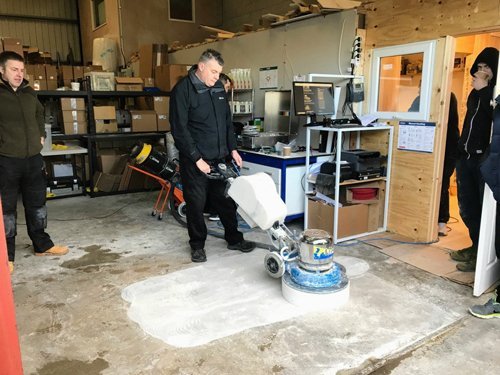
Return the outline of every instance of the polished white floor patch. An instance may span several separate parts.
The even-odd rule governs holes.
[[[301,315],[308,311],[306,307],[302,309],[288,303],[281,295],[281,280],[269,277],[263,266],[265,250],[258,249],[248,254],[239,253],[228,256],[210,256],[207,263],[187,269],[162,276],[154,277],[131,285],[123,290],[122,297],[131,304],[127,316],[139,324],[144,331],[168,344],[178,347],[191,347],[205,344],[214,340],[238,333],[247,329],[285,320]],[[349,264],[345,265],[349,274],[350,265],[356,265],[356,258],[348,257],[339,257],[338,263],[343,258],[349,258]]]

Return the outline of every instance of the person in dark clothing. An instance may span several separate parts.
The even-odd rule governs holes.
[[[477,254],[484,188],[484,181],[480,171],[480,166],[490,143],[493,109],[491,102],[493,95],[493,89],[496,81],[499,51],[495,48],[487,46],[477,57],[469,72],[473,77],[473,89],[470,93],[467,100],[467,110],[461,135],[458,144],[459,157],[457,164],[457,175],[458,199],[460,214],[469,231],[469,235],[472,242],[472,246],[449,254],[451,258],[462,263],[457,264],[457,269],[461,271],[474,271]]]
[[[454,93],[451,93],[448,120],[445,154],[444,159],[442,183],[438,219],[438,234],[442,236],[447,236],[447,225],[446,225],[450,218],[449,205],[449,189],[451,177],[455,169],[458,156],[457,144],[459,139],[458,116],[458,106],[457,99]]]
[[[213,221],[218,221],[220,220],[219,216],[216,211],[212,206],[211,202],[207,198],[205,209],[204,211],[208,214],[208,220]],[[233,83],[230,77],[223,73],[220,73],[219,78],[224,87],[224,89],[226,93],[227,94],[231,88],[233,84]]]
[[[21,193],[25,212],[28,234],[33,244],[35,255],[52,255],[57,256],[66,254],[69,249],[64,246],[55,246],[50,237],[45,231],[47,221],[46,198],[46,190],[47,184],[44,163],[41,151],[45,137],[45,132],[43,118],[43,107],[38,100],[34,91],[24,79],[24,59],[15,52],[5,51],[0,54],[0,177],[0,198],[2,203],[5,234],[7,245],[10,273],[14,271],[17,206],[18,194]]]
[[[496,209],[495,238],[495,246],[497,261],[500,261],[500,221],[498,217],[498,213],[500,209],[500,139],[500,94],[496,99],[497,104],[494,113],[494,119],[492,137],[488,156],[485,161],[481,166],[481,173],[486,183],[492,191],[493,196],[496,201]],[[470,313],[475,316],[483,319],[496,318],[500,318],[500,284],[495,288],[494,297],[490,299],[483,305],[474,305],[469,308]]]
[[[458,153],[457,146],[459,138],[458,117],[458,106],[457,99],[453,91],[450,96],[450,104],[448,118],[446,141],[442,181],[438,219],[438,234],[441,236],[447,236],[447,227],[446,223],[450,220],[449,205],[449,193],[450,179],[455,169]],[[417,96],[411,105],[408,111],[411,112],[418,112],[420,104],[420,96]]]
[[[210,171],[212,165],[232,158],[238,166],[242,166],[242,160],[236,149],[236,140],[233,130],[230,110],[225,90],[219,78],[224,62],[220,54],[214,50],[208,49],[201,55],[197,65],[193,66],[186,77],[180,80],[172,90],[170,102],[170,121],[175,144],[179,151],[180,167],[184,197],[186,201],[186,213],[192,262],[206,262],[206,254],[204,248],[207,235],[207,228],[202,214],[208,198],[216,211],[225,229],[224,237],[228,244],[228,249],[249,252],[255,248],[255,243],[243,240],[243,234],[239,232],[235,204],[233,200],[225,196],[225,181],[207,179],[207,175]]]

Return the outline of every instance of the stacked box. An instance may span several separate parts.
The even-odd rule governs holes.
[[[85,110],[85,100],[82,98],[62,98],[60,99],[61,105],[61,109],[64,110]]]
[[[62,119],[64,126],[64,134],[82,134],[87,133],[87,119],[85,107],[85,102],[83,98],[61,98]]]
[[[35,65],[31,65],[30,70],[31,71],[33,72],[34,76],[34,80],[33,82],[35,87],[38,87],[39,90],[47,90],[47,83],[46,76],[45,65],[39,64]]]
[[[162,97],[153,97],[153,107],[157,115],[157,131],[170,131],[169,114],[169,103],[170,97],[160,96]]]
[[[56,90],[58,86],[57,75],[57,70],[56,66],[52,65],[45,65],[46,79],[47,90]]]
[[[177,82],[183,77],[187,75],[191,65],[173,64],[164,64],[166,65],[157,66],[155,69],[155,79],[156,87],[163,91],[171,91]]]
[[[74,79],[73,72],[73,67],[68,65],[62,65],[59,72],[61,80],[64,87],[71,87],[71,83]]]
[[[131,126],[132,132],[153,132],[157,131],[157,116],[155,111],[149,110],[131,110]]]
[[[11,51],[15,52],[21,56],[23,56],[23,53],[22,40],[17,38],[12,38],[4,37],[3,39],[2,37],[3,46],[3,50],[6,51]]]
[[[116,111],[114,106],[94,106],[94,115],[96,127],[96,133],[113,133],[118,131],[116,115]]]
[[[142,91],[143,89],[143,84],[144,84],[142,79],[137,77],[117,77],[115,78],[116,84],[116,91]]]
[[[144,110],[153,110],[157,115],[157,131],[170,131],[169,114],[169,102],[170,98],[166,96],[159,96],[157,97],[142,97],[137,99],[137,108]]]
[[[138,76],[144,79],[151,78],[155,78],[155,67],[168,63],[168,46],[165,44],[148,44],[146,45],[141,45],[139,49],[139,54],[140,58],[139,63],[139,74]]]

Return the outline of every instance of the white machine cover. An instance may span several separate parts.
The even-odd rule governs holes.
[[[252,227],[258,226],[264,230],[270,229],[276,221],[283,223],[287,213],[286,205],[281,199],[276,190],[276,186],[270,176],[264,173],[257,173],[253,175],[237,177],[231,185],[228,191],[228,195],[235,201],[238,206],[238,212],[247,223]]]

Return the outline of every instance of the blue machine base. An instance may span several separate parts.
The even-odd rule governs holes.
[[[284,276],[289,275],[289,280],[298,286],[315,291],[323,289],[329,289],[329,290],[337,288],[342,288],[344,283],[347,283],[347,278],[345,274],[345,268],[341,265],[335,262],[333,262],[332,268],[326,271],[320,272],[311,271],[300,268],[297,262],[287,263],[286,272]]]

